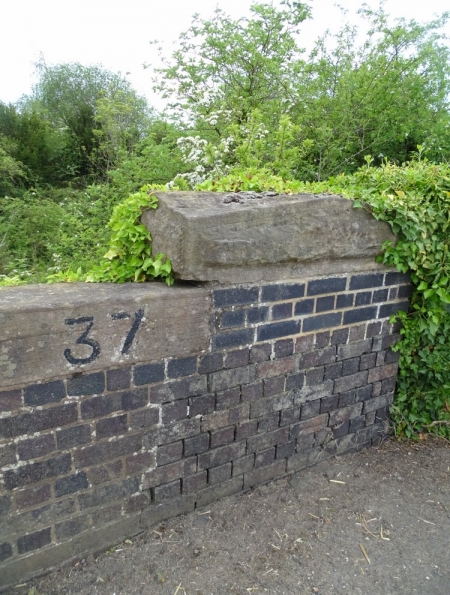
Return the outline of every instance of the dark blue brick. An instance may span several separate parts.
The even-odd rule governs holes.
[[[42,384],[35,384],[24,389],[24,400],[26,405],[33,406],[38,406],[61,401],[66,396],[63,382],[60,380]]]
[[[384,302],[388,300],[389,291],[388,288],[380,290],[374,291],[373,296],[373,303],[375,303]]]
[[[316,304],[316,312],[321,312],[326,311],[333,310],[335,306],[335,296],[326,296],[324,297],[318,298]]]
[[[308,288],[307,295],[318,295],[322,294],[333,293],[345,290],[346,286],[347,279],[339,277],[330,277],[332,278],[310,281],[308,284]]]
[[[168,363],[168,378],[177,378],[192,375],[196,370],[196,357],[190,357],[174,360],[170,360]]]
[[[337,296],[336,304],[336,308],[346,308],[351,307],[353,306],[354,294],[341,294]]]
[[[262,301],[278,301],[283,300],[292,299],[304,296],[305,286],[304,284],[280,284],[276,285],[270,285],[262,287]]]
[[[235,288],[216,290],[213,293],[214,303],[216,307],[221,307],[253,303],[258,301],[259,287],[251,287],[249,288]]]
[[[51,527],[23,536],[19,537],[17,541],[18,554],[23,554],[28,552],[34,550],[41,548],[51,543]]]
[[[298,334],[300,330],[300,322],[298,321],[289,320],[289,321],[267,324],[258,328],[257,335],[257,340],[260,341],[268,340],[280,337]]]
[[[7,542],[5,542],[0,544],[0,562],[2,562],[12,556],[12,552],[13,553],[11,544]]]
[[[100,372],[77,377],[67,380],[67,392],[69,396],[77,396],[99,394],[105,390],[105,376],[103,372]]]
[[[220,321],[220,326],[223,328],[228,328],[240,326],[244,326],[245,316],[245,310],[238,310],[236,311],[226,311],[222,313]]]
[[[343,324],[350,324],[367,320],[372,320],[370,319],[376,318],[377,310],[377,306],[370,306],[372,307],[360,308],[351,310],[344,312],[344,317]]]
[[[305,332],[336,326],[339,326],[341,323],[342,313],[330,313],[328,314],[324,314],[303,319],[303,325],[302,329],[304,333]]]
[[[385,281],[385,285],[395,285],[403,283],[409,283],[410,280],[408,275],[400,272],[390,272],[386,274]]]
[[[261,307],[257,307],[248,309],[247,314],[247,319],[249,324],[255,324],[267,320],[268,316],[269,308],[265,306]]]
[[[292,303],[283,303],[281,304],[277,304],[272,307],[272,319],[275,320],[286,318],[292,318]]]
[[[108,370],[106,374],[107,380],[107,387],[108,391],[111,391],[129,388],[131,380],[131,367],[124,368],[116,369],[112,370]]]
[[[137,388],[121,392],[122,410],[132,410],[144,407],[148,404],[148,388],[135,389]]]
[[[199,373],[204,374],[222,369],[223,365],[223,358],[222,354],[217,353],[213,354],[209,354],[204,356],[199,359]]]
[[[388,317],[396,313],[401,310],[407,312],[409,308],[409,304],[408,300],[403,302],[387,304],[380,306],[379,318],[383,318]]]
[[[282,358],[287,357],[293,354],[294,350],[294,344],[292,339],[285,339],[276,342],[274,348],[276,358]]]
[[[304,299],[296,303],[295,308],[295,316],[299,316],[311,313],[314,311],[314,300],[312,299]]]
[[[378,287],[383,285],[384,273],[372,273],[371,274],[367,274],[352,276],[350,283],[350,289],[361,289],[374,287]]]
[[[219,349],[231,347],[235,347],[243,345],[253,343],[253,329],[242,329],[242,330],[225,333],[221,333],[214,336],[212,341],[213,349]]]
[[[157,364],[148,364],[135,366],[133,374],[134,379],[134,383],[136,386],[158,382],[164,380],[164,363],[159,363]]]
[[[81,490],[89,488],[88,478],[84,472],[81,472],[74,475],[60,479],[55,482],[55,493],[56,497],[60,497],[64,495],[75,493]]]
[[[403,285],[398,288],[398,296],[399,298],[403,298],[407,297],[407,298],[411,297],[413,289],[412,285]]]
[[[355,306],[361,306],[370,304],[372,300],[372,293],[370,292],[363,292],[356,294]]]

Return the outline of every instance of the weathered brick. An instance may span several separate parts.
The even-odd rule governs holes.
[[[58,449],[63,450],[72,448],[79,445],[85,444],[91,441],[91,426],[86,424],[87,425],[79,425],[56,431]]]
[[[380,397],[375,397],[364,402],[364,414],[367,414],[373,411],[375,411],[384,407],[387,407],[391,405],[393,400],[393,393],[384,394],[379,396]]]
[[[386,352],[384,351],[380,351],[376,353],[376,366],[382,366],[385,362],[385,358]]]
[[[376,412],[376,417],[375,419],[377,423],[381,421],[389,420],[389,407],[383,407],[385,408],[378,409]]]
[[[2,542],[4,543],[0,543],[0,563],[11,557],[13,553],[12,546],[11,544],[7,542]]]
[[[214,394],[210,394],[190,398],[189,404],[189,413],[192,418],[198,415],[206,415],[214,411],[215,407],[216,398]]]
[[[148,492],[144,493],[140,493],[132,495],[127,501],[125,507],[125,511],[129,514],[147,508],[150,503],[150,496]]]
[[[366,339],[366,340],[355,342],[350,343],[346,345],[342,345],[338,346],[337,351],[337,358],[342,360],[357,357],[370,352],[372,347],[372,339]]]
[[[142,447],[142,435],[132,435],[130,436],[125,436],[116,440],[105,442],[82,448],[74,452],[73,456],[76,468],[82,468],[113,460],[122,456],[131,454],[140,451]]]
[[[196,492],[206,487],[207,481],[207,471],[205,470],[192,476],[188,477],[182,479],[182,492],[186,494]]]
[[[253,420],[246,422],[244,422],[237,426],[235,436],[237,442],[257,433],[257,427],[258,423],[257,420]]]
[[[257,432],[259,434],[264,434],[276,430],[279,426],[280,412],[277,411],[258,419],[258,423]]]
[[[326,330],[328,331],[322,331],[315,334],[315,348],[318,349],[322,349],[329,346],[330,344],[331,335],[331,331]]]
[[[235,477],[246,473],[250,471],[254,468],[255,454],[251,454],[243,457],[232,462],[232,476]]]
[[[316,310],[315,308],[316,313],[332,310],[334,310],[335,306],[335,296],[333,295],[329,295],[331,296],[326,296],[317,298],[316,303]]]
[[[250,345],[253,341],[254,332],[252,328],[247,328],[234,331],[226,332],[222,332],[214,335],[212,339],[212,349],[223,349],[245,345]]]
[[[257,307],[247,309],[247,318],[248,324],[255,324],[266,321],[268,319],[269,309],[267,306]]]
[[[363,386],[356,389],[356,401],[364,401],[372,397],[373,395],[373,385],[365,385],[367,386]]]
[[[321,456],[323,459],[323,452],[321,447],[315,447],[299,452],[288,459],[287,460],[287,472],[295,472],[316,464],[321,461]]]
[[[118,482],[110,484],[98,486],[86,493],[78,495],[80,510],[84,510],[92,507],[103,506],[115,500],[121,499],[138,491],[139,487],[139,480],[135,477],[130,477]]]
[[[355,341],[359,341],[365,338],[366,326],[365,322],[362,324],[356,325],[349,328],[349,335],[348,342],[350,343]]]
[[[219,484],[228,480],[231,478],[232,467],[232,463],[230,462],[223,465],[209,469],[208,474],[208,483],[211,485]]]
[[[158,447],[157,452],[156,459],[158,467],[178,460],[182,458],[183,452],[183,443],[181,439],[179,441],[169,444]]]
[[[350,289],[360,289],[376,287],[380,287],[383,285],[384,275],[383,273],[368,273],[370,274],[352,275],[350,282]]]
[[[86,475],[83,471],[74,475],[60,479],[55,482],[55,495],[57,498],[66,495],[74,493],[88,488],[89,486],[88,480]]]
[[[340,377],[342,374],[342,367],[343,365],[341,361],[331,364],[329,364],[325,366],[324,378],[326,380],[334,379]]]
[[[90,520],[89,515],[81,515],[64,521],[55,525],[55,535],[58,540],[62,540],[67,539],[76,535],[88,529],[90,524]]]
[[[301,407],[297,406],[289,409],[282,410],[280,413],[280,426],[284,426],[292,424],[300,420],[300,413]]]
[[[309,281],[308,286],[307,295],[318,295],[322,294],[333,293],[345,290],[347,281],[346,277],[332,277],[328,278]]]
[[[213,353],[215,354],[210,354],[203,356],[199,358],[199,365],[198,370],[200,374],[204,374],[220,370],[223,366],[223,355],[220,353]]]
[[[99,394],[105,391],[105,374],[102,372],[95,372],[95,373],[78,376],[67,380],[67,394],[70,396],[79,396]]]
[[[360,361],[360,371],[364,370],[369,369],[375,366],[376,362],[377,354],[373,352],[374,353],[368,353],[361,356]]]
[[[219,412],[214,412],[210,414],[203,416],[201,426],[202,433],[203,432],[213,431],[230,425],[229,420],[229,410],[224,410]]]
[[[264,344],[252,345],[250,351],[250,363],[257,363],[266,361],[271,359],[272,353],[272,345],[268,343]]]
[[[264,341],[281,337],[292,335],[297,335],[300,331],[300,321],[292,320],[267,324],[257,327],[257,341]]]
[[[211,432],[211,440],[210,444],[211,448],[216,448],[216,447],[231,443],[234,441],[235,434],[235,430],[234,426],[230,426],[213,432]]]
[[[51,543],[51,531],[50,527],[33,533],[19,537],[17,541],[18,554],[23,554],[34,550],[39,549]]]
[[[133,372],[133,379],[135,386],[137,386],[156,383],[164,380],[164,363],[156,363],[150,364],[138,365],[134,367]]]
[[[339,395],[334,395],[320,399],[320,413],[326,413],[331,411],[335,409],[337,409],[338,405]]]
[[[320,399],[331,395],[333,391],[333,380],[326,380],[324,382],[310,386],[305,386],[294,393],[294,405],[302,404],[303,403],[312,400]]]
[[[188,438],[200,434],[201,428],[201,419],[197,417],[195,418],[182,420],[173,424],[157,427],[144,435],[143,444],[146,448],[150,448],[164,444],[167,444],[178,440]]]
[[[186,358],[169,360],[167,370],[168,378],[173,379],[191,375],[195,373],[196,369],[197,363],[196,357],[188,357]]]
[[[329,427],[336,425],[343,423],[343,422],[358,416],[361,414],[363,406],[363,402],[358,402],[358,403],[332,411],[329,418]]]
[[[16,445],[12,443],[7,443],[9,444],[0,445],[0,469],[7,465],[13,464],[17,462],[16,455]]]
[[[370,369],[368,373],[368,383],[372,383],[383,380],[390,377],[395,377],[397,373],[398,365],[395,361],[395,363],[388,364],[375,368]]]
[[[297,439],[304,433],[311,434],[309,433],[317,432],[326,427],[329,416],[327,412],[326,414],[322,414],[310,419],[301,421],[294,424],[291,428],[290,439]]]
[[[255,460],[254,465],[255,469],[258,468],[269,465],[275,460],[275,447],[272,447],[265,450],[258,452],[255,456]]]
[[[226,311],[221,314],[220,319],[220,328],[231,328],[236,327],[243,326],[245,321],[245,310],[241,309],[241,310],[230,311]]]
[[[228,389],[241,384],[247,384],[253,381],[255,372],[254,367],[253,365],[216,372],[211,374],[210,377],[211,390],[218,391]]]
[[[245,455],[245,450],[246,444],[244,441],[238,442],[211,450],[202,454],[198,455],[198,469],[207,469],[221,465]]]
[[[89,399],[83,400],[81,403],[81,417],[83,420],[96,418],[108,415],[111,413],[122,409],[122,394],[120,393],[110,395],[94,397]]]
[[[158,486],[154,488],[154,500],[156,504],[163,502],[167,502],[176,498],[180,495],[181,491],[181,480],[179,479],[172,482],[163,484]]]
[[[339,408],[344,407],[355,403],[356,401],[356,389],[354,389],[344,392],[339,395]]]
[[[241,391],[241,397],[243,402],[250,402],[262,397],[263,391],[263,385],[261,380],[242,386]]]
[[[365,422],[366,418],[364,414],[360,416],[355,417],[352,419],[350,419],[349,426],[349,433],[353,433],[361,429],[365,426]]]
[[[400,353],[398,352],[394,352],[390,350],[389,349],[386,353],[385,362],[386,364],[396,362],[398,362],[400,355]]]
[[[215,307],[225,307],[229,306],[250,304],[258,301],[259,288],[254,286],[249,288],[238,287],[234,288],[220,289],[213,291],[213,298]]]
[[[354,357],[356,358],[348,359],[343,361],[342,370],[342,376],[346,376],[357,373],[358,372],[360,365],[360,358],[358,357]]]
[[[115,391],[129,388],[131,381],[131,367],[126,367],[117,369],[109,370],[106,373],[106,382],[108,391]]]
[[[305,378],[305,376],[303,372],[298,372],[298,373],[290,375],[289,374],[286,378],[285,387],[286,391],[289,391],[299,389],[303,386]]]
[[[366,335],[367,338],[371,338],[376,336],[380,334],[382,329],[382,323],[379,321],[375,322],[372,322],[367,324],[367,328]]]
[[[315,386],[322,383],[324,378],[324,371],[325,369],[323,365],[319,367],[310,369],[305,374],[305,378],[307,386]]]
[[[297,359],[293,357],[288,357],[290,358],[278,359],[257,364],[256,375],[257,378],[270,378],[276,376],[280,376],[291,372],[295,372],[297,368]]]
[[[215,405],[217,410],[221,410],[228,409],[239,404],[240,400],[240,386],[228,390],[222,391],[217,393],[216,398],[216,403]]]
[[[43,461],[42,461],[23,466],[13,470],[9,470],[5,472],[4,477],[5,486],[8,490],[38,482],[44,479],[64,474],[70,471],[71,463],[71,458],[69,454],[65,454]]]
[[[210,437],[208,433],[204,433],[184,440],[184,450],[185,456],[191,456],[189,455],[199,454],[208,450],[209,446]]]
[[[349,420],[344,420],[344,421],[332,427],[332,431],[333,439],[337,439],[342,437],[348,434],[349,432]]]
[[[17,444],[17,451],[21,460],[28,460],[42,457],[54,451],[56,447],[54,434],[53,433],[45,435],[34,437],[30,439],[22,441]]]
[[[379,318],[387,318],[400,311],[408,312],[409,308],[409,300],[387,304],[385,304],[380,306],[379,314]]]
[[[264,466],[244,474],[244,489],[248,489],[257,486],[284,475],[286,472],[286,459],[281,459],[269,465]]]
[[[283,340],[276,341],[274,347],[274,354],[276,358],[284,358],[288,357],[292,355],[294,351],[294,343],[292,339],[281,339]]]
[[[263,391],[264,397],[275,396],[273,395],[278,395],[284,392],[285,382],[285,376],[279,376],[272,378],[266,378],[263,382],[263,387],[264,387]]]
[[[303,353],[309,351],[314,348],[315,340],[315,334],[309,334],[307,335],[302,335],[296,339],[295,348],[295,353]]]
[[[205,506],[212,502],[242,491],[243,487],[243,477],[240,475],[226,482],[211,486],[197,493],[196,497],[197,509]]]
[[[291,440],[291,441],[281,444],[277,445],[276,448],[276,459],[279,459],[291,457],[295,452],[296,446],[295,440]]]
[[[62,380],[58,380],[42,384],[36,384],[29,386],[24,389],[24,404],[30,406],[40,406],[61,401],[66,395],[64,384]]]
[[[128,411],[138,409],[144,407],[148,404],[148,388],[135,388],[135,389],[123,391],[121,394],[122,400],[122,410]]]
[[[156,456],[155,452],[139,452],[127,457],[125,462],[126,466],[126,471],[127,475],[132,475],[147,471],[151,469],[156,467]],[[119,477],[118,474],[115,478]]]
[[[306,403],[301,406],[301,414],[300,419],[302,420],[309,419],[316,416],[320,414],[320,399]]]
[[[301,357],[299,365],[301,369],[310,368],[327,364],[335,362],[336,353],[336,349],[333,345],[319,350],[306,353]]]
[[[289,427],[282,427],[270,432],[249,437],[247,440],[247,454],[254,452],[258,452],[267,448],[271,446],[274,446],[280,443],[287,442],[289,439]]]
[[[50,500],[52,496],[51,491],[51,485],[48,483],[37,486],[32,486],[29,488],[16,492],[15,495],[16,505],[18,509],[26,508],[37,505]]]
[[[354,304],[354,296],[353,292],[348,294],[341,294],[337,295],[336,304],[336,309],[349,308],[353,306]]]
[[[101,420],[96,423],[96,439],[100,440],[108,437],[121,435],[127,433],[128,429],[128,422],[127,415],[123,413],[123,415],[106,418]]]
[[[267,285],[262,287],[262,301],[267,301],[272,302],[284,300],[288,300],[300,297],[303,297],[305,289],[305,285],[296,283],[297,284],[277,284]]]
[[[227,369],[240,367],[248,365],[249,361],[249,356],[250,352],[248,347],[232,351],[225,354],[224,359],[224,368]]]
[[[278,320],[282,319],[291,318],[292,316],[293,305],[290,301],[286,303],[278,304],[272,306],[271,315],[272,320]]]
[[[280,394],[251,403],[250,414],[250,418],[258,418],[280,410],[291,408],[293,405],[293,395],[289,393],[283,393],[285,394]]]
[[[89,511],[92,521],[94,527],[100,527],[112,521],[116,520],[121,516],[122,512],[122,503],[117,503],[111,506],[106,506]]]
[[[8,514],[11,507],[11,500],[10,496],[0,496],[0,517],[6,516]]]
[[[172,403],[163,404],[161,407],[161,419],[163,424],[169,424],[180,420],[187,417],[188,413],[188,399],[181,399],[183,400],[178,400]]]
[[[341,325],[342,314],[338,312],[332,312],[332,313],[313,316],[308,317],[303,320],[302,327],[302,332],[306,332],[332,327]]]
[[[385,394],[391,392],[395,390],[397,378],[394,375],[393,377],[386,379],[381,382],[381,393]]]
[[[152,426],[159,424],[160,414],[160,407],[151,406],[153,407],[148,407],[135,411],[130,414],[130,426],[133,430],[142,429],[146,429]]]
[[[143,483],[143,489],[147,489],[164,483],[175,481],[186,476],[191,476],[197,472],[197,456],[192,456],[157,468],[149,471],[144,474]],[[199,455],[199,458],[204,456],[206,455]],[[202,469],[209,466],[201,467]]]
[[[362,386],[368,383],[368,375],[370,371],[365,370],[352,375],[342,377],[334,381],[334,393],[338,393]]]
[[[0,419],[0,438],[8,438],[23,435],[67,425],[77,420],[77,407],[76,403],[71,403],[65,405],[57,406],[47,409],[34,411],[33,413],[25,413],[17,416]]]

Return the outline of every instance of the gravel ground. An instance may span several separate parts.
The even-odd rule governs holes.
[[[202,510],[170,520],[148,532],[124,543],[95,558],[90,557],[8,591],[8,595],[256,595],[264,594],[333,595],[389,595],[393,594],[450,595],[450,447],[446,441],[429,439],[419,443],[400,444],[390,439],[379,447],[329,460],[288,478],[276,481],[238,496],[229,497]]]

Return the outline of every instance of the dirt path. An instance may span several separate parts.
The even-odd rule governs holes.
[[[258,595],[262,594],[335,595],[389,595],[393,594],[450,595],[450,448],[446,442],[429,440],[417,445],[387,441],[380,447],[330,460],[289,478],[277,481],[237,497],[230,497],[194,513],[168,521],[147,534],[126,542],[95,559],[87,559],[7,592],[16,595]]]

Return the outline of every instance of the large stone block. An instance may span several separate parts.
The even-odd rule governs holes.
[[[325,274],[369,270],[375,269],[374,260],[384,241],[395,239],[387,223],[376,221],[365,209],[354,209],[351,201],[335,195],[287,195],[271,196],[248,193],[233,194],[200,192],[169,192],[157,194],[159,201],[159,209],[144,212],[142,220],[153,236],[153,253],[162,252],[171,258],[176,277],[187,280],[216,281],[223,283],[240,283],[264,280],[292,279]]]
[[[180,357],[206,351],[209,346],[208,312],[211,305],[208,289],[187,286],[169,287],[161,283],[137,284],[80,284],[37,285],[0,289],[0,387],[18,386],[27,383],[65,376],[71,373],[106,369],[128,363],[157,360],[167,356]]]

